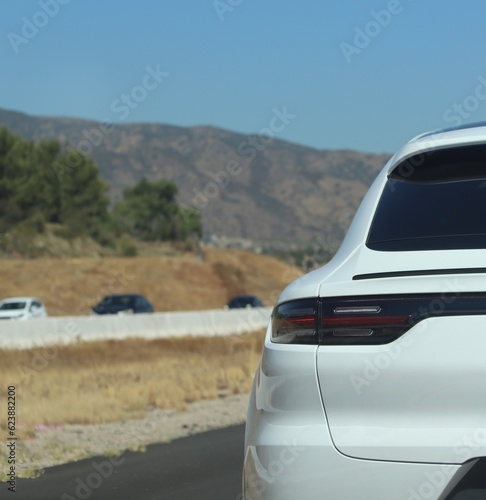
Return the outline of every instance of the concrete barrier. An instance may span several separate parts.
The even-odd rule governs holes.
[[[69,344],[82,341],[113,340],[132,338],[143,338],[148,339],[193,336],[225,336],[245,333],[267,327],[272,308],[255,308],[251,309],[217,310],[127,315],[111,315],[79,317],[53,317],[22,321],[6,320],[0,321],[0,349],[26,349],[34,347]]]

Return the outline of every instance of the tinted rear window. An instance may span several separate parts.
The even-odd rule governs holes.
[[[382,251],[399,251],[486,248],[486,147],[482,145],[456,148],[443,149],[412,157],[396,167],[390,175],[378,206],[367,241],[367,246],[372,249]]]
[[[1,305],[0,306],[0,310],[21,310],[25,308],[26,306],[26,302],[8,302]]]
[[[129,306],[131,305],[133,301],[133,297],[129,296],[107,296],[102,300],[101,305],[106,306],[112,305],[119,306],[117,305],[124,306]]]

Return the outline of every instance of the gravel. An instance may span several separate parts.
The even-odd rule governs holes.
[[[35,477],[45,468],[94,456],[112,456],[120,454],[126,450],[143,451],[147,445],[169,441],[213,429],[244,423],[247,409],[248,395],[226,396],[217,400],[199,402],[188,405],[187,411],[183,411],[152,409],[144,419],[93,425],[38,426],[32,439],[19,441],[17,447],[18,458],[17,465],[17,476],[22,477]]]

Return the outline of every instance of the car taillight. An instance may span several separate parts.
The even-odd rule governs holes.
[[[345,345],[366,345],[387,344],[398,338],[420,321],[429,317],[463,315],[486,315],[486,293],[442,293],[434,294],[342,297],[301,299],[280,304],[272,312],[272,341],[277,343],[294,344]]]
[[[318,299],[302,299],[284,303],[276,307],[272,314],[272,341],[277,343],[290,344],[317,344],[317,333]]]
[[[381,344],[388,343],[396,339],[412,326],[414,321],[411,316],[413,311],[409,309],[410,304],[398,299],[380,297],[382,298],[360,298],[326,299],[321,300],[320,343],[326,345],[369,344]]]

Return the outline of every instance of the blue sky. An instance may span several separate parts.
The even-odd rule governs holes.
[[[484,59],[486,2],[471,0],[465,2],[402,0],[373,0],[366,2],[343,0],[22,0],[0,0],[0,55],[3,76],[0,80],[0,107],[36,115],[71,116],[115,123],[154,122],[185,126],[209,125],[249,134],[271,129],[278,138],[321,149],[352,149],[371,152],[392,152],[414,135],[428,130],[486,120],[486,64]],[[277,113],[288,117],[272,128]]]

